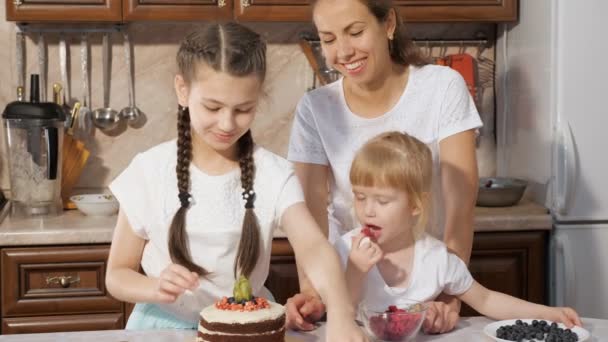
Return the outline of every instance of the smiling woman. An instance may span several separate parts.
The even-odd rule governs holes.
[[[477,189],[477,165],[475,153],[475,132],[482,124],[465,82],[457,72],[447,67],[428,64],[408,35],[390,0],[318,0],[314,3],[313,19],[321,40],[321,46],[326,63],[341,73],[343,77],[335,82],[305,94],[297,106],[287,158],[295,162],[297,174],[304,189],[307,204],[330,241],[335,241],[342,235],[360,226],[352,212],[353,196],[348,178],[350,165],[356,151],[370,138],[382,132],[395,131],[405,132],[419,139],[431,149],[432,161],[431,214],[425,231],[440,239],[465,262],[469,261],[473,232],[473,211]],[[317,295],[300,271],[302,294],[294,296],[288,304],[288,323],[292,326],[304,329],[312,327],[302,319],[304,315],[312,319],[322,314],[323,306],[317,299]],[[452,317],[428,329],[437,332],[451,330],[456,323],[459,306],[452,298],[444,298],[450,306],[443,306],[445,317]]]

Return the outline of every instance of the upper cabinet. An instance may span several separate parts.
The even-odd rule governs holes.
[[[233,15],[232,0],[122,0],[123,6],[123,21],[145,21],[149,20],[162,21],[192,21],[204,19],[225,20],[231,19]]]
[[[122,5],[120,0],[6,0],[6,21],[33,22],[119,22],[122,20]]]
[[[270,22],[305,22],[311,20],[311,8],[309,0],[6,0],[7,20],[23,22],[119,22],[142,21],[189,21],[212,20],[228,20]],[[399,12],[406,22],[493,22],[516,21],[518,14],[518,0],[394,0]]]
[[[402,17],[407,22],[465,22],[469,21],[484,22],[497,22],[516,21],[518,17],[518,0],[394,0]]]

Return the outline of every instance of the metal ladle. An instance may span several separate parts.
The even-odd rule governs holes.
[[[79,131],[83,132],[87,135],[91,134],[93,122],[92,123],[93,112],[88,106],[90,105],[89,96],[89,88],[90,80],[88,70],[88,38],[86,33],[83,33],[81,37],[81,66],[82,88],[83,93],[82,96],[82,106],[80,107],[79,118]]]
[[[128,35],[128,33],[125,29],[124,34],[124,48],[125,60],[127,68],[129,86],[128,90],[129,100],[129,106],[122,109],[119,114],[120,117],[127,120],[131,124],[135,124],[142,114],[140,110],[135,106],[134,95],[134,90],[133,69],[131,51],[131,46]]]
[[[103,74],[104,107],[96,109],[93,113],[93,121],[95,126],[105,131],[110,131],[117,127],[120,119],[118,112],[109,106],[109,86],[111,69],[110,71],[110,58],[109,33],[104,33],[103,37],[102,46]]]

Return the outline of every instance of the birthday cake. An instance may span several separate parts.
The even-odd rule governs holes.
[[[285,334],[285,310],[283,306],[260,297],[251,296],[251,288],[246,278],[242,277],[235,283],[234,297],[225,297],[215,303],[203,309],[200,313],[197,341],[204,342],[283,342]]]

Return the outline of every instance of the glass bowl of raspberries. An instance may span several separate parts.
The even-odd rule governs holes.
[[[392,305],[384,310],[375,310],[362,306],[360,312],[363,323],[369,335],[377,341],[397,341],[402,342],[414,340],[420,329],[424,320],[426,311],[428,307],[422,303],[416,302],[406,306],[399,306]]]

